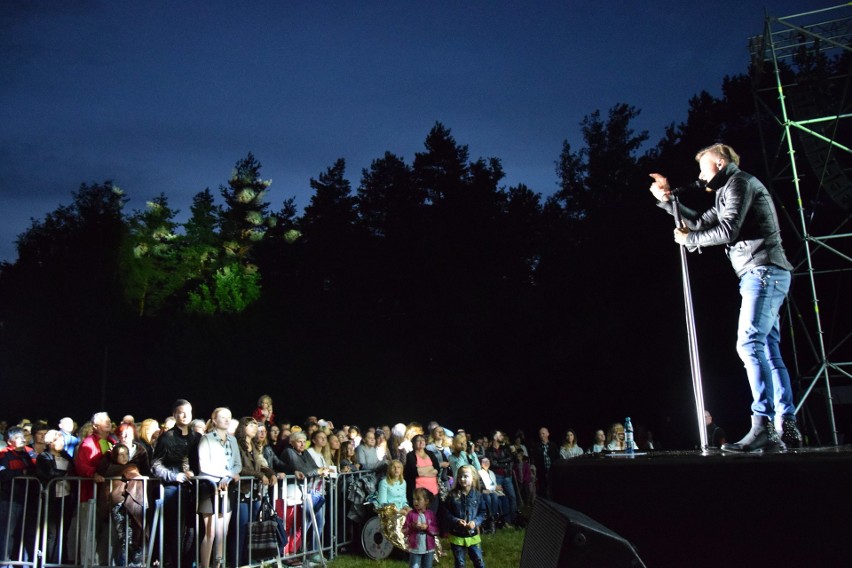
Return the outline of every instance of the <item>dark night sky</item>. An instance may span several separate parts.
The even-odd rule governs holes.
[[[361,171],[388,149],[410,162],[436,120],[451,128],[457,141],[470,146],[471,158],[496,156],[504,161],[507,186],[523,183],[546,196],[555,189],[554,163],[565,138],[576,148],[581,145],[578,124],[584,115],[624,102],[642,109],[635,128],[648,130],[655,144],[667,124],[684,119],[689,98],[703,89],[717,95],[724,75],[744,72],[748,63],[747,37],[763,33],[764,12],[783,17],[828,5],[812,0],[685,2],[678,1],[546,2],[331,2],[322,4],[267,1],[249,3],[217,1],[167,3],[4,1],[0,9],[0,260],[15,260],[14,240],[31,222],[69,201],[78,184],[114,180],[132,199],[127,211],[143,208],[145,201],[164,191],[173,206],[187,213],[194,193],[226,183],[235,162],[251,150],[264,165],[263,176],[272,180],[270,199],[274,208],[293,195],[302,208],[311,196],[308,182],[342,156],[348,163],[347,177],[357,186]]]

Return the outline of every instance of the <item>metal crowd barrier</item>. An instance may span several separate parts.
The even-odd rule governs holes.
[[[308,478],[298,481],[292,476],[281,479],[264,491],[255,491],[256,478],[241,477],[252,486],[247,499],[213,490],[212,530],[214,537],[208,566],[202,566],[202,542],[206,533],[202,515],[196,513],[202,483],[216,484],[218,479],[199,476],[183,486],[162,483],[156,478],[140,477],[131,479],[109,478],[96,491],[93,499],[81,503],[82,483],[92,483],[91,478],[65,477],[54,479],[43,487],[36,477],[18,477],[8,482],[9,493],[0,490],[0,568],[91,568],[105,566],[126,566],[174,568],[228,568],[232,566],[259,566],[273,561],[290,565],[309,565],[309,559],[320,553],[323,564],[356,545],[360,536],[356,534],[357,523],[348,517],[349,504],[347,500],[350,485],[363,476],[372,476],[373,472],[352,472],[325,478]],[[288,544],[277,558],[253,558],[251,550],[240,545],[250,539],[248,521],[256,521],[262,493],[268,495],[278,515],[285,520]],[[229,526],[224,525],[227,512],[231,514]]]

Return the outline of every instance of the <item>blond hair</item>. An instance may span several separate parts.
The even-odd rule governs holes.
[[[740,162],[740,157],[731,146],[721,143],[717,143],[702,149],[696,154],[695,159],[698,163],[703,155],[710,153],[736,165],[739,166]]]
[[[47,431],[44,437],[44,442],[46,445],[50,445],[54,443],[58,437],[62,437],[62,433],[58,430],[52,429]]]
[[[158,421],[152,418],[144,419],[140,425],[138,433],[141,440],[150,445],[153,443],[152,436],[155,431],[159,430],[160,427]],[[149,434],[152,425],[156,428]]]
[[[474,466],[466,464],[459,467],[456,473],[454,485],[452,490],[458,492],[462,491],[459,481],[460,481],[462,471],[467,470],[470,474],[473,480],[473,484],[472,489],[477,489],[479,478],[478,472]]]
[[[457,433],[455,437],[452,440],[450,447],[453,453],[457,451],[465,451],[467,444],[467,437],[465,433]]]
[[[401,461],[394,459],[390,463],[387,468],[386,480],[388,484],[395,484],[400,483],[404,480],[403,475],[403,471],[404,467]],[[392,477],[391,474],[395,465],[399,465],[400,472],[398,477]]]

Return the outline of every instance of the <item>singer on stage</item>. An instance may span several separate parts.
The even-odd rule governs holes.
[[[740,158],[729,145],[715,144],[697,152],[696,159],[700,168],[699,181],[706,183],[707,191],[715,191],[715,206],[702,213],[695,212],[677,203],[685,226],[674,229],[674,241],[692,252],[706,246],[723,245],[740,282],[741,305],[737,333],[737,351],[745,366],[753,397],[751,430],[738,442],[724,444],[721,450],[735,452],[764,452],[783,450],[785,446],[800,447],[802,438],[797,427],[789,374],[780,353],[780,335],[779,312],[790,286],[792,266],[786,257],[781,242],[779,222],[772,198],[763,184],[755,177],[739,169]],[[662,208],[673,214],[672,191],[666,178],[655,172],[650,190]],[[775,424],[780,427],[782,434],[779,440]]]

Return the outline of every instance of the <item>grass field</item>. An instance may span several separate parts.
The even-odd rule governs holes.
[[[525,530],[503,529],[492,535],[482,535],[482,546],[485,563],[488,568],[515,568],[519,566]],[[342,554],[328,564],[334,568],[406,568],[408,564],[407,554],[397,549],[385,560],[372,560],[360,553]],[[452,568],[453,562],[449,544],[446,539],[442,539],[442,544],[445,554],[434,567]]]

